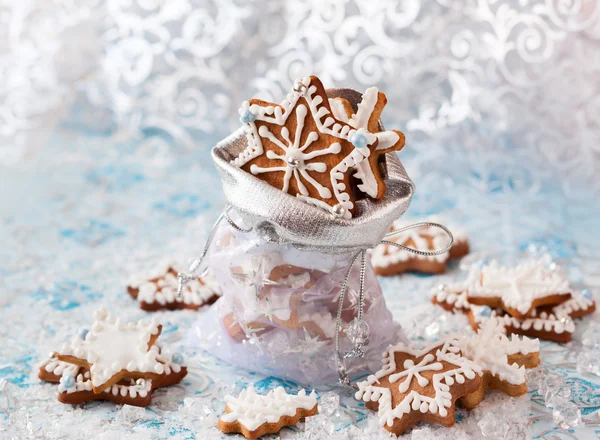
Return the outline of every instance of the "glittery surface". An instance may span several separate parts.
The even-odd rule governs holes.
[[[222,397],[252,382],[259,392],[281,385],[288,391],[298,391],[294,383],[240,371],[190,348],[185,339],[199,314],[189,311],[158,313],[165,326],[161,338],[187,357],[191,371],[181,385],[156,392],[151,408],[137,412],[96,401],[83,408],[61,405],[56,401],[57,385],[43,384],[36,378],[36,364],[88,323],[99,303],[128,320],[146,316],[124,290],[130,274],[148,268],[167,257],[186,263],[199,254],[211,225],[226,204],[209,151],[221,139],[238,128],[237,109],[243,100],[257,96],[277,103],[297,77],[316,73],[327,87],[351,87],[359,91],[376,84],[390,100],[383,115],[385,126],[405,131],[408,142],[399,157],[417,187],[407,215],[416,218],[439,213],[468,232],[474,251],[514,261],[531,246],[543,246],[568,269],[572,281],[597,289],[600,284],[599,184],[598,49],[600,3],[594,0],[436,1],[361,2],[347,1],[250,2],[189,0],[165,1],[0,1],[0,295],[0,438],[88,438],[95,431],[98,438],[224,438],[213,427],[223,407]],[[533,439],[599,438],[600,379],[575,370],[584,330],[599,313],[579,324],[571,344],[542,343],[543,365],[565,377],[585,423],[570,432],[559,430],[536,389],[517,400],[493,393],[473,413],[459,411],[457,426],[451,430],[419,425],[407,439],[482,438],[478,425],[490,411],[527,432],[519,423],[530,421]],[[429,289],[440,282],[464,278],[455,265],[446,276],[434,277],[412,275],[380,280],[389,309],[411,338],[432,337],[441,329],[456,327],[470,332],[463,317],[453,317],[428,304]],[[352,438],[377,439],[376,420],[345,393],[336,426]],[[302,438],[303,425],[283,431],[282,438]]]

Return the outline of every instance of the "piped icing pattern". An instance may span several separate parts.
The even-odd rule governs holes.
[[[423,227],[421,228],[411,229],[397,235],[391,236],[385,239],[403,245],[410,245],[409,247],[422,251],[429,251],[441,249],[448,244],[448,236],[442,229],[431,227]],[[432,256],[426,255],[420,255],[392,246],[384,244],[379,244],[371,253],[371,260],[374,266],[381,267],[387,267],[413,259],[432,261],[443,263],[447,261],[450,257],[450,252],[445,252],[441,254]],[[463,244],[467,242],[467,238],[465,233],[459,229],[451,228],[454,238],[454,245]],[[414,223],[398,219],[392,225],[389,231],[394,231]],[[444,220],[439,217],[430,217],[426,221],[444,224]]]
[[[160,333],[159,323],[155,320],[149,322],[142,320],[135,323],[124,324],[120,319],[109,315],[105,308],[101,308],[94,313],[95,320],[85,338],[74,337],[70,343],[64,343],[60,351],[60,356],[72,356],[90,363],[91,380],[93,387],[100,387],[121,371],[162,374],[166,371],[165,362],[161,358],[159,346],[155,345],[149,346],[152,336],[156,337]],[[177,373],[181,366],[173,364],[172,369]]]
[[[563,303],[553,307],[552,312],[555,316],[560,317],[571,316],[577,314],[586,314],[595,308],[595,301],[591,297],[587,298],[582,295],[571,296],[573,297]]]
[[[526,355],[539,352],[539,339],[530,339],[526,337],[519,338],[514,335],[509,339],[503,332],[505,327],[496,319],[488,319],[480,327],[476,335],[472,337],[456,338],[462,354],[501,380],[517,386],[526,382],[526,371],[524,366],[509,363],[508,356],[516,354]]]
[[[380,99],[380,95],[379,90],[375,87],[370,87],[363,93],[361,101],[358,105],[356,114],[348,115],[346,108],[339,100],[334,99],[330,99],[330,106],[334,115],[337,119],[347,123],[355,128],[369,131],[369,124],[374,116],[378,119],[380,111],[377,113],[376,107]],[[380,178],[376,177],[376,173],[381,174],[376,170],[374,171],[369,161],[362,161],[356,167],[356,172],[354,176],[359,179],[358,189],[373,198],[377,198],[381,193],[379,187],[385,183],[379,181]],[[373,132],[378,141],[374,152],[384,151],[400,150],[404,145],[404,137],[398,132],[390,130]],[[385,95],[382,98],[385,103]]]
[[[281,190],[289,193],[292,181],[298,191],[295,195],[305,201],[338,216],[349,219],[354,208],[353,195],[351,189],[344,183],[347,179],[347,173],[367,158],[371,154],[370,147],[378,141],[375,136],[363,130],[357,130],[333,117],[329,107],[329,103],[322,98],[325,92],[321,83],[316,77],[306,77],[296,81],[294,88],[280,105],[267,105],[251,104],[247,101],[243,103],[239,111],[241,121],[245,124],[248,146],[232,163],[240,168],[263,155],[269,160],[269,166],[260,166],[254,163],[250,165],[249,172],[259,177],[264,174],[283,173]],[[338,140],[318,150],[313,146],[324,134]],[[296,122],[293,140],[287,126],[289,117],[293,114]],[[307,116],[313,121],[317,131],[304,133],[305,128],[313,124],[306,124]],[[315,179],[315,174],[328,173],[329,178],[326,184]],[[265,150],[263,139],[277,146],[277,150]],[[306,185],[315,190],[319,197],[312,196]],[[275,126],[280,128],[279,137],[272,131]]]
[[[521,320],[499,311],[492,311],[490,316],[481,315],[481,311],[485,310],[485,306],[472,306],[473,319],[478,323],[482,323],[492,319],[499,321],[506,329],[508,327],[513,332],[534,330],[557,334],[568,333],[573,333],[575,330],[575,324],[571,318],[565,316],[559,317],[551,313],[543,312],[534,312],[534,316]]]
[[[455,283],[453,284],[441,284],[432,291],[435,302],[439,304],[446,304],[452,307],[453,310],[467,311],[471,309],[472,305],[468,301],[465,283]]]
[[[178,284],[176,264],[171,263],[161,263],[148,273],[136,275],[131,278],[129,284],[130,287],[138,290],[137,295],[138,302],[149,304],[157,304],[161,306],[182,302],[187,305],[202,306],[217,296],[221,296],[221,292],[218,284],[214,277],[210,272],[204,277],[190,280],[184,287],[182,293],[182,300],[177,297]]]
[[[535,260],[526,262],[513,267],[502,266],[495,260],[482,267],[472,266],[468,288],[468,296],[471,302],[473,298],[500,298],[505,307],[515,309],[520,313],[525,314],[529,313],[535,300],[550,296],[570,293],[568,280],[562,272],[549,269],[542,260]]]
[[[286,393],[283,387],[278,387],[264,395],[257,394],[253,386],[251,385],[245,389],[236,397],[229,395],[225,396],[225,402],[229,411],[221,417],[221,421],[227,423],[238,422],[250,431],[255,431],[262,425],[266,423],[278,423],[282,417],[286,416],[293,417],[298,409],[309,410],[313,409],[317,404],[316,394],[313,390],[309,396],[303,389],[296,395]]]
[[[382,369],[370,376],[364,381],[357,384],[358,390],[355,394],[355,399],[367,402],[378,402],[378,413],[380,425],[391,427],[396,419],[401,419],[406,415],[414,411],[424,413],[429,412],[444,417],[448,415],[448,410],[453,404],[453,397],[449,387],[455,384],[462,384],[473,379],[483,373],[481,367],[462,355],[457,341],[453,339],[441,343],[437,343],[420,350],[416,350],[403,344],[392,346],[383,354],[384,365]],[[401,401],[394,407],[392,403],[392,393],[390,388],[380,386],[380,380],[388,375],[391,388],[396,386],[403,396]],[[403,365],[396,365],[396,353],[404,353],[410,356],[405,360]],[[431,381],[421,375],[425,371],[440,371],[433,374]],[[422,394],[414,389],[418,386],[422,388],[426,388],[429,395]],[[444,369],[443,361],[456,367],[451,369]],[[419,362],[414,361],[421,358]]]

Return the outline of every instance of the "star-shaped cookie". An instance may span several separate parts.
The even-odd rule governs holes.
[[[367,408],[378,411],[380,425],[398,436],[416,423],[423,420],[451,427],[455,422],[455,401],[463,396],[474,392],[480,388],[482,381],[482,368],[463,356],[455,340],[449,340],[444,342],[432,344],[425,348],[416,350],[403,344],[392,346],[384,354],[384,364],[381,370],[368,377],[366,381],[358,382],[358,390],[355,395],[356,399],[364,401]]]
[[[38,375],[40,379],[51,382],[59,382],[59,402],[76,404],[92,400],[108,400],[113,402],[145,407],[151,402],[152,389],[178,383],[187,375],[187,368],[183,365],[183,357],[177,353],[169,355],[156,342],[162,328],[159,324],[141,321],[125,325],[117,318],[111,317],[104,308],[97,310],[91,330],[83,332],[64,345],[58,353],[54,353],[40,368]]]
[[[213,304],[222,294],[218,284],[211,273],[194,279],[185,284],[182,293],[182,298],[177,297],[178,283],[177,275],[181,270],[173,263],[158,264],[155,269],[148,273],[131,277],[127,290],[132,297],[137,300],[141,309],[148,311],[188,309],[197,310],[203,306]]]
[[[566,276],[559,271],[548,268],[543,260],[532,260],[513,267],[501,266],[496,260],[481,267],[473,266],[469,277],[467,289],[469,303],[477,305],[486,305],[492,308],[498,308],[502,309],[515,318],[520,319],[531,317],[537,307],[556,305],[562,303],[571,297],[571,290]]]
[[[277,188],[308,203],[326,210],[336,216],[349,219],[356,208],[354,195],[350,183],[350,172],[368,157],[378,144],[377,138],[363,129],[357,129],[338,120],[333,116],[325,90],[318,77],[312,76],[297,81],[293,90],[280,105],[254,99],[244,102],[240,111],[240,120],[245,123],[248,145],[232,163],[249,173]]]
[[[389,130],[381,131],[380,126],[380,118],[387,101],[386,95],[375,87],[371,87],[364,92],[356,112],[348,101],[342,98],[330,99],[331,108],[335,117],[357,129],[363,129],[375,135],[378,141],[376,148],[372,151],[367,160],[358,164],[354,175],[360,182],[357,186],[360,191],[375,199],[382,199],[387,191],[382,170],[384,166],[385,154],[403,149],[405,142],[405,137],[403,133],[397,130]]]
[[[447,262],[451,259],[461,258],[469,253],[469,245],[465,234],[458,229],[451,228],[454,238],[454,242],[450,250],[441,254],[432,256],[419,255],[388,244],[379,244],[371,253],[371,260],[376,273],[383,276],[391,276],[410,271],[434,274],[445,273]],[[433,251],[443,249],[448,243],[449,237],[444,230],[436,227],[425,226],[419,228],[411,229],[385,239],[420,251]],[[390,232],[409,226],[413,222],[408,222],[398,219],[391,225]],[[425,221],[444,224],[444,219],[437,217],[432,217]]]
[[[224,433],[240,433],[248,439],[254,439],[265,435],[279,432],[283,427],[295,425],[300,419],[317,414],[318,410],[316,395],[313,391],[309,396],[303,389],[296,395],[286,393],[283,387],[278,387],[264,395],[257,394],[252,385],[245,389],[236,397],[229,395],[225,396],[225,414],[219,419],[218,426]]]
[[[539,353],[540,348],[538,339],[519,338],[515,336],[509,339],[503,332],[503,326],[497,319],[489,319],[481,327],[475,336],[456,338],[457,343],[463,355],[479,365],[483,370],[483,380],[478,390],[462,397],[458,400],[459,404],[468,409],[472,409],[480,403],[488,389],[496,389],[514,397],[527,393],[526,368],[533,368],[540,364]]]

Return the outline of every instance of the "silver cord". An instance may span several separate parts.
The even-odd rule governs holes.
[[[238,226],[229,216],[228,212],[231,208],[231,206],[227,205],[214,224],[210,234],[205,244],[202,254],[191,263],[188,269],[188,273],[180,272],[177,275],[178,283],[177,294],[177,298],[179,301],[183,300],[183,288],[187,283],[195,278],[205,276],[208,270],[208,266],[203,270],[201,274],[197,274],[198,269],[202,264],[208,252],[218,226],[223,219],[224,219],[236,230],[243,233],[250,232],[253,228],[245,229]]]
[[[351,382],[346,370],[345,359],[350,358],[360,358],[364,357],[364,345],[366,345],[366,341],[358,340],[353,341],[354,345],[353,349],[342,356],[340,352],[340,343],[341,317],[345,295],[352,268],[359,255],[361,256],[361,267],[359,283],[359,301],[356,321],[358,326],[362,320],[364,304],[364,289],[366,270],[366,248],[354,255],[349,265],[341,288],[336,319],[335,344],[335,350],[334,354],[337,364],[339,377],[338,381],[341,386],[357,389]],[[383,240],[378,244],[385,244],[397,247],[418,255],[429,256],[433,256],[442,254],[448,251],[454,242],[454,238],[450,230],[446,226],[431,222],[421,222],[406,226],[385,235],[385,237],[391,237],[411,229],[422,227],[436,227],[442,229],[449,237],[449,243],[442,250],[428,251],[422,251],[387,240]]]
[[[382,240],[379,244],[384,244],[396,247],[421,256],[433,256],[440,255],[449,251],[454,242],[454,237],[450,230],[446,226],[431,222],[420,222],[400,228],[385,235],[385,238],[394,236],[408,230],[423,227],[435,227],[443,230],[449,237],[449,242],[443,249],[432,251],[423,251],[406,246],[401,244],[386,240]]]

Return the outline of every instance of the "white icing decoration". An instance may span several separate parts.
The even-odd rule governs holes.
[[[507,356],[519,353],[525,355],[532,353],[539,352],[539,340],[524,337],[520,339],[514,335],[510,340],[503,332],[505,328],[498,319],[487,319],[480,327],[477,334],[472,337],[456,338],[462,354],[501,380],[517,386],[526,382],[526,371],[524,366],[519,367],[517,363],[509,364]]]
[[[467,299],[466,285],[463,283],[456,283],[454,284],[444,285],[442,289],[436,288],[433,290],[434,296],[438,303],[445,303],[451,305],[453,305],[454,309],[462,309],[467,310],[471,309],[471,305]]]
[[[436,227],[423,227],[409,230],[385,239],[400,244],[405,244],[412,239],[413,243],[410,247],[422,251],[429,251],[441,249],[448,244],[448,237],[445,231]],[[371,253],[371,258],[372,264],[376,267],[388,267],[401,262],[415,259],[445,263],[449,258],[449,251],[438,255],[420,255],[392,246],[385,244],[379,244]],[[466,234],[460,230],[450,227],[454,237],[454,244],[463,243],[467,241]],[[392,225],[392,230],[396,230],[414,223],[401,220],[396,220]],[[429,217],[426,221],[444,224],[444,219],[440,217]],[[429,242],[425,237],[432,237],[432,247],[429,246]]]
[[[479,298],[500,297],[505,306],[516,309],[523,314],[528,313],[532,307],[532,303],[537,299],[556,294],[565,294],[570,293],[569,283],[565,276],[558,271],[549,270],[542,260],[534,260],[516,266],[512,268],[501,266],[496,260],[480,269],[475,266],[472,267],[468,292],[469,297]]]
[[[132,287],[139,289],[137,299],[139,303],[144,302],[149,304],[156,303],[163,305],[181,302],[177,297],[178,281],[176,276],[168,271],[172,267],[176,272],[180,271],[174,263],[170,262],[166,262],[158,265],[152,270],[146,273],[133,276],[128,284]],[[214,296],[221,296],[221,292],[217,282],[213,275],[210,272],[201,279],[196,278],[188,282],[182,291],[183,303],[201,306]],[[157,283],[151,282],[155,279],[159,279]]]
[[[354,395],[357,400],[378,402],[379,406],[378,413],[380,425],[392,426],[395,419],[399,419],[413,411],[428,412],[445,417],[448,413],[447,409],[452,406],[452,396],[449,390],[454,383],[464,383],[466,379],[473,379],[477,374],[481,375],[482,371],[479,366],[461,355],[456,340],[450,340],[443,343],[435,343],[421,350],[415,350],[402,344],[389,347],[387,352],[383,353],[384,363],[382,369],[372,375],[368,376],[367,380],[357,384],[359,389]],[[389,375],[390,383],[394,383],[402,378],[406,378],[398,384],[400,392],[405,393],[409,389],[414,378],[421,387],[430,386],[434,389],[434,394],[431,398],[412,389],[396,407],[392,407],[392,395],[390,389],[378,386],[380,379]],[[442,366],[441,362],[447,362],[457,367],[453,369],[433,374],[431,384],[418,373],[425,371],[439,371]],[[398,352],[407,354],[414,358],[424,357],[416,366],[413,360],[406,360],[402,368],[398,368],[395,362],[395,356]],[[425,355],[437,347],[434,355]]]
[[[300,324],[298,325],[301,327],[305,324],[311,322],[317,325],[321,330],[324,336],[328,339],[333,339],[335,335],[336,321],[335,317],[330,313],[326,311],[319,311],[311,314],[305,313],[300,315],[299,320]]]
[[[476,322],[481,323],[489,319],[495,319],[500,321],[504,327],[511,327],[516,330],[520,330],[527,331],[533,329],[537,331],[551,332],[556,334],[571,333],[575,332],[575,325],[572,319],[565,317],[557,317],[553,314],[549,314],[545,312],[541,312],[538,317],[535,313],[533,317],[520,320],[507,314],[500,317],[494,310],[489,318],[479,316],[478,311],[482,308],[478,306],[472,306],[473,315]]]
[[[282,386],[270,391],[267,395],[260,395],[256,393],[254,388],[251,384],[247,389],[243,390],[237,398],[230,395],[225,396],[225,402],[231,411],[220,418],[225,423],[238,422],[249,430],[254,431],[262,425],[266,423],[276,423],[284,416],[294,416],[298,409],[312,410],[317,404],[316,393],[313,391],[310,395],[306,395],[305,390],[302,390],[296,395],[287,394]]]
[[[251,105],[246,101],[239,110],[240,114],[250,110],[254,115],[256,120],[245,124],[248,146],[232,163],[239,167],[264,154],[261,136],[269,139],[285,152],[285,156],[280,156],[271,151],[266,153],[268,158],[282,160],[282,166],[265,168],[252,166],[250,171],[254,174],[279,171],[285,173],[283,191],[287,192],[289,188],[289,181],[293,175],[302,196],[308,197],[308,191],[300,179],[299,175],[306,179],[319,193],[325,200],[334,197],[345,209],[344,218],[350,219],[353,204],[350,200],[349,191],[341,181],[346,171],[362,162],[370,153],[368,146],[376,140],[375,136],[367,136],[367,146],[353,149],[338,165],[329,171],[333,194],[308,175],[307,171],[327,172],[326,163],[312,161],[308,165],[304,162],[319,156],[339,153],[341,148],[340,143],[334,143],[325,149],[308,153],[303,152],[311,143],[318,139],[319,133],[330,135],[349,142],[356,131],[349,126],[336,123],[331,116],[320,95],[316,94],[317,87],[311,84],[310,76],[296,81],[306,89],[302,94],[294,89],[280,105],[263,107],[255,104]],[[290,139],[288,130],[284,127],[281,134],[288,145],[284,145],[265,125],[258,129],[255,121],[259,121],[283,126],[300,98],[304,99],[309,109],[302,103],[296,108],[297,128],[293,144]],[[315,122],[318,132],[312,132],[308,134],[306,143],[302,146],[299,145],[306,115],[309,110]],[[294,169],[287,161],[288,157],[298,157],[298,167]],[[315,206],[322,207],[321,204],[311,203]]]
[[[64,344],[60,351],[61,355],[69,355],[86,360],[91,364],[90,372],[92,384],[96,387],[100,387],[122,369],[139,372],[155,372],[158,364],[164,364],[166,360],[160,353],[160,347],[156,344],[149,348],[148,346],[151,336],[158,333],[158,323],[154,321],[149,323],[143,320],[125,325],[120,320],[109,315],[105,309],[101,308],[94,313],[95,320],[84,340],[75,336],[69,344]],[[169,366],[163,366],[167,375],[171,370],[178,372],[182,366],[175,364]]]
[[[367,130],[369,121],[377,103],[379,90],[375,87],[371,87],[366,90],[362,96],[362,100],[358,105],[357,113],[349,119],[344,106],[340,101],[334,99],[330,99],[331,108],[335,117],[341,121],[346,122],[354,128]],[[369,161],[363,161],[356,165],[356,172],[355,176],[363,182],[358,185],[359,189],[371,197],[377,197],[379,184],[374,175]],[[376,150],[382,150],[389,149],[399,141],[399,135],[392,131],[384,131],[371,134],[379,141]]]
[[[553,307],[552,311],[555,316],[560,317],[566,317],[570,315],[575,312],[585,312],[594,306],[594,300],[586,298],[580,295],[578,295],[571,298],[563,303]]]

